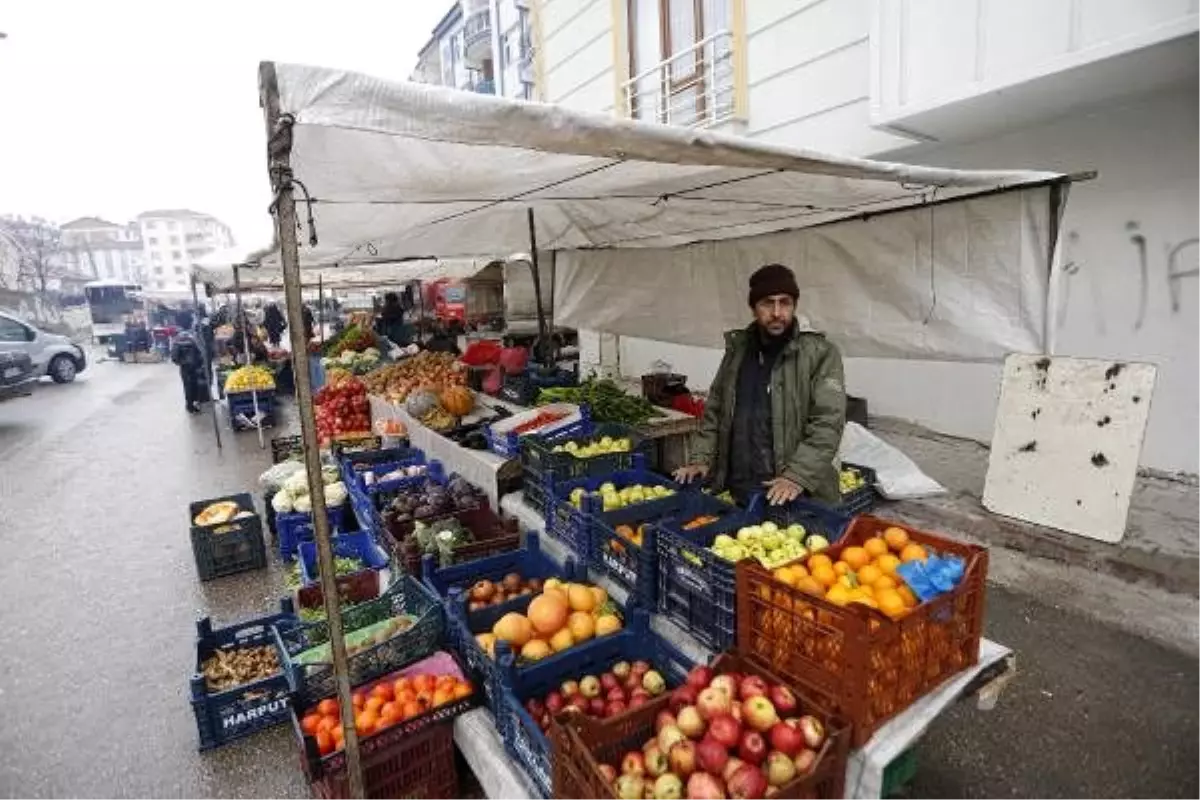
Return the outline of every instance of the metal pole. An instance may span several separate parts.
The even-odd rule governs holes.
[[[319,272],[318,277],[318,312],[317,321],[319,328],[319,334],[322,351],[325,345],[324,324],[325,310],[324,305],[323,282],[323,277]]]
[[[531,206],[527,211],[530,246],[530,262],[535,294],[539,340],[537,349],[538,362],[545,367],[554,366],[548,363],[551,350],[543,303],[538,256],[534,212]]]
[[[252,360],[248,343],[248,320],[244,315],[242,303],[239,266],[235,264],[232,268],[236,301],[236,314],[241,326],[243,337],[243,354],[246,362],[245,366],[250,367]],[[265,449],[264,435],[261,423],[257,392],[256,388],[252,386],[251,391],[255,425],[258,435],[260,449]],[[231,425],[233,414],[231,405],[230,409]]]
[[[295,377],[306,470],[312,499],[314,536],[318,559],[319,573],[328,625],[343,730],[351,797],[364,798],[364,790],[359,745],[355,727],[347,656],[328,517],[325,511],[325,497],[308,364],[309,354],[303,331],[301,288],[295,210],[290,168],[291,118],[280,116],[278,88],[274,63],[264,61],[260,66],[260,102],[264,110],[268,142],[269,173],[276,196],[275,209],[277,238],[279,242],[290,340],[295,364]]]
[[[218,417],[216,408],[217,404],[216,398],[212,396],[214,377],[212,370],[211,354],[206,340],[201,335],[200,348],[204,356],[204,366],[207,386],[210,396],[209,401],[211,414],[217,445],[220,450],[223,446],[220,435]],[[194,309],[194,323],[195,333],[201,333],[201,321],[195,275],[191,279],[191,287]]]

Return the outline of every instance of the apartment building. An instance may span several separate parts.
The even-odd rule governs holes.
[[[183,209],[151,210],[139,215],[137,219],[145,256],[145,275],[142,285],[148,291],[189,292],[191,267],[203,257],[215,251],[232,247],[234,240],[230,228],[219,220],[207,214]]]
[[[68,269],[75,273],[94,279],[121,280],[138,283],[144,279],[143,271],[145,264],[140,227],[137,223],[118,224],[96,217],[84,217],[67,222],[60,227],[63,259]]]
[[[1073,185],[1063,224],[1064,269],[1057,352],[1064,355],[1150,361],[1159,369],[1142,464],[1196,473],[1200,368],[1197,297],[1198,0],[576,0],[538,0],[531,5],[538,98],[575,108],[736,133],[769,142],[842,154],[965,168],[1030,168],[1098,172],[1098,178]],[[872,411],[911,419],[947,433],[990,441],[999,385],[1000,366],[848,358],[849,390],[870,400]],[[663,358],[699,386],[711,379],[721,355],[711,350],[589,335],[584,347],[635,376]]]
[[[446,14],[435,28],[429,41],[421,51],[411,79],[419,82],[452,87],[463,90],[526,99],[534,98],[533,58],[531,16],[528,0],[463,0],[450,4]]]

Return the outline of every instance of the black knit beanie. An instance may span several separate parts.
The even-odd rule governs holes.
[[[786,266],[779,264],[768,264],[755,271],[749,279],[749,306],[754,307],[761,299],[774,295],[786,294],[797,300],[799,293],[798,286],[793,272]]]

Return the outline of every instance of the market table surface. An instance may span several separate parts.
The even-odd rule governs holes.
[[[1015,656],[1008,647],[983,638],[978,663],[955,676],[916,702],[881,728],[862,748],[852,751],[847,765],[846,796],[856,798],[878,798],[882,794],[884,769],[895,759],[914,746],[933,721],[955,702],[964,697],[979,694],[981,708],[994,703],[996,694],[1015,671]],[[493,794],[492,788],[505,792],[527,780],[523,769],[508,758],[497,738],[494,751],[486,742],[471,741],[480,735],[473,724],[462,728],[456,727],[456,739],[490,798],[519,796],[507,793]],[[519,520],[524,528],[540,533],[541,550],[561,564],[568,553],[557,540],[545,534],[543,518],[524,502],[523,493],[511,493],[501,500],[501,509]],[[653,628],[695,661],[704,662],[712,655],[685,631],[656,613],[652,618]],[[618,586],[602,575],[592,578],[623,604],[626,595]],[[480,769],[490,772],[488,782],[483,779]]]

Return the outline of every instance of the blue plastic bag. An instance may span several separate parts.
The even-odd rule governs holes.
[[[953,590],[961,582],[965,569],[963,558],[930,556],[925,562],[916,560],[903,563],[895,570],[922,603]]]

